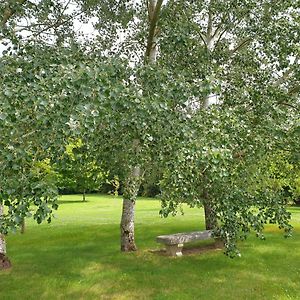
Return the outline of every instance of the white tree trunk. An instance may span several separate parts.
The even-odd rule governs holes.
[[[123,206],[121,222],[121,251],[127,252],[129,251],[133,251],[137,250],[136,243],[135,245],[134,224],[135,204],[135,200],[127,199],[123,198]]]
[[[0,270],[10,268],[11,266],[11,264],[9,260],[6,255],[6,245],[5,238],[3,234],[0,234]],[[0,205],[0,218],[2,217],[3,213],[3,205]]]
[[[6,243],[3,235],[1,233],[0,238],[0,256],[1,254],[5,255],[6,253]]]
[[[6,244],[5,240],[4,235],[0,234],[0,254],[6,255]],[[3,213],[3,205],[0,205],[0,218],[2,217]]]
[[[204,204],[203,202],[205,217],[205,225],[207,230],[214,230],[217,225],[217,221],[216,217],[215,212],[211,203],[211,200],[209,196],[208,191],[204,188],[203,192]],[[206,44],[207,50],[208,52],[212,52],[214,47],[214,39],[215,33],[214,35],[212,25],[213,23],[212,16],[210,12],[209,11],[208,20],[206,38]],[[210,104],[210,95],[206,95],[203,100],[202,107],[202,109],[207,110]],[[205,174],[204,176],[204,181],[205,179]]]
[[[120,227],[121,231],[121,251],[135,251],[137,248],[135,242],[134,227],[135,205],[137,195],[139,190],[141,178],[141,172],[140,167],[134,167],[125,184],[123,198],[123,205],[121,221]]]

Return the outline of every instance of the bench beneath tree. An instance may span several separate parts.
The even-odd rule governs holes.
[[[182,256],[182,249],[184,244],[187,243],[194,241],[211,239],[212,237],[212,230],[204,230],[206,231],[202,231],[183,233],[179,233],[168,235],[163,235],[156,237],[156,241],[165,245],[166,249],[167,255],[174,256]]]

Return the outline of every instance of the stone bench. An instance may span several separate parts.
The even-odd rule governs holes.
[[[157,237],[156,240],[159,243],[165,244],[166,248],[167,255],[174,256],[182,256],[182,249],[184,244],[190,242],[200,240],[212,239],[212,231],[210,230],[204,230],[206,231],[202,231],[183,233],[179,233],[168,235],[162,235]]]

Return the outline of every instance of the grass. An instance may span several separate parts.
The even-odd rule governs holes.
[[[0,272],[0,299],[113,299],[183,299],[300,299],[300,208],[291,208],[295,230],[293,238],[285,240],[281,232],[273,226],[268,227],[266,233],[267,241],[261,241],[251,236],[247,241],[240,244],[242,258],[229,259],[219,250],[178,258],[165,257],[149,252],[162,247],[155,242],[156,235],[204,229],[203,211],[198,209],[185,209],[185,215],[163,219],[158,215],[160,205],[158,200],[144,198],[137,201],[136,224],[136,240],[139,250],[134,253],[119,253],[119,223],[121,212],[121,199],[108,196],[89,195],[86,203],[82,203],[80,195],[62,196],[56,219],[50,224],[37,225],[29,220],[25,235],[13,234],[8,237],[8,254],[13,264],[13,269]]]

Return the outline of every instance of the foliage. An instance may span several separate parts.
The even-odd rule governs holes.
[[[121,65],[113,62],[100,62],[97,66],[90,57],[83,66],[83,60],[78,60],[83,54],[79,51],[74,52],[63,48],[58,49],[54,47],[35,47],[26,43],[19,53],[1,57],[0,67],[2,76],[0,97],[1,131],[2,136],[1,140],[0,159],[1,169],[0,173],[1,191],[1,201],[8,209],[6,214],[1,220],[1,232],[7,233],[9,228],[13,229],[28,214],[30,205],[34,204],[36,208],[34,215],[39,223],[46,218],[50,221],[53,209],[57,208],[56,200],[57,194],[57,189],[52,182],[45,181],[43,176],[37,176],[37,172],[33,171],[34,164],[49,159],[52,166],[63,156],[69,138],[73,136],[78,137],[78,122],[74,117],[76,110],[81,111],[85,117],[99,113],[93,109],[93,103],[83,100],[88,98],[92,88],[110,93],[112,81],[109,79],[119,80],[116,76],[122,69]],[[90,87],[84,85],[86,82],[95,84]],[[92,124],[86,122],[85,129]],[[100,86],[98,81],[103,81]]]
[[[67,190],[70,194],[70,191],[83,193],[83,199],[85,199],[85,193],[93,191],[98,191],[101,186],[105,180],[106,176],[101,168],[97,164],[95,160],[89,155],[89,150],[87,146],[83,144],[81,140],[79,139],[69,143],[66,147],[66,150],[64,155],[60,161],[56,165],[57,172],[59,173],[59,179],[58,186],[60,190]]]

